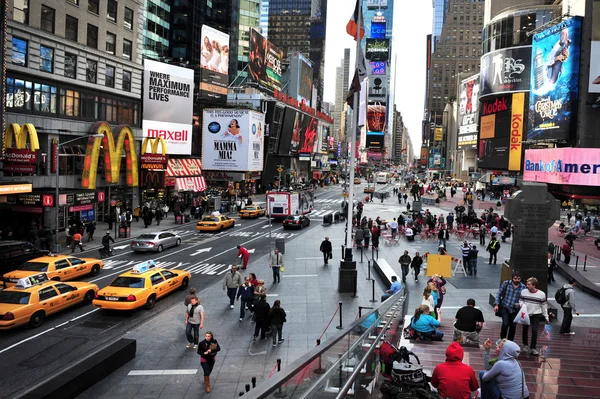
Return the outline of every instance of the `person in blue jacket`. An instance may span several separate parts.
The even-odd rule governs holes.
[[[441,323],[429,314],[430,311],[428,305],[422,305],[416,308],[415,313],[411,321],[411,327],[419,333],[421,333],[422,338],[426,337],[430,337],[431,340],[442,340],[444,333],[437,328]]]

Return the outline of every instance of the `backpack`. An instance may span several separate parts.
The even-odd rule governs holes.
[[[567,302],[568,298],[567,300],[566,290],[571,289],[573,289],[569,287],[562,287],[557,291],[555,295],[555,299],[558,304],[562,306],[563,305]]]

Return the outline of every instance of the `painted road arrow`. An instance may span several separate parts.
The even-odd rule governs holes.
[[[130,247],[130,245],[122,245],[124,246],[119,246],[113,247],[113,249],[118,250],[124,249]]]
[[[212,248],[213,247],[209,247],[207,248],[203,248],[198,250],[191,254],[190,255],[190,256],[194,256],[204,252],[210,252]]]

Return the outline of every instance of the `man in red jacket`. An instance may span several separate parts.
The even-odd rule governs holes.
[[[452,399],[469,399],[471,393],[477,390],[479,385],[473,369],[468,365],[463,363],[464,351],[462,347],[456,342],[452,342],[448,347],[446,351],[446,361],[436,366],[432,374],[431,383],[437,389],[440,395]]]
[[[239,258],[241,257],[243,262],[242,269],[246,269],[248,264],[249,258],[249,252],[245,247],[238,245],[237,247],[239,251],[238,250],[237,258]]]

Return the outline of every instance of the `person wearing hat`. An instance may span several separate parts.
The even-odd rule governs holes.
[[[500,336],[501,339],[507,338],[513,342],[516,330],[516,324],[514,321],[519,309],[519,301],[521,296],[521,292],[527,288],[521,281],[521,275],[519,271],[513,269],[511,280],[506,280],[501,283],[495,298],[494,309],[495,315],[502,317],[502,324]]]
[[[438,247],[438,251],[439,255],[447,255],[447,250],[446,250],[444,245],[442,244]]]

